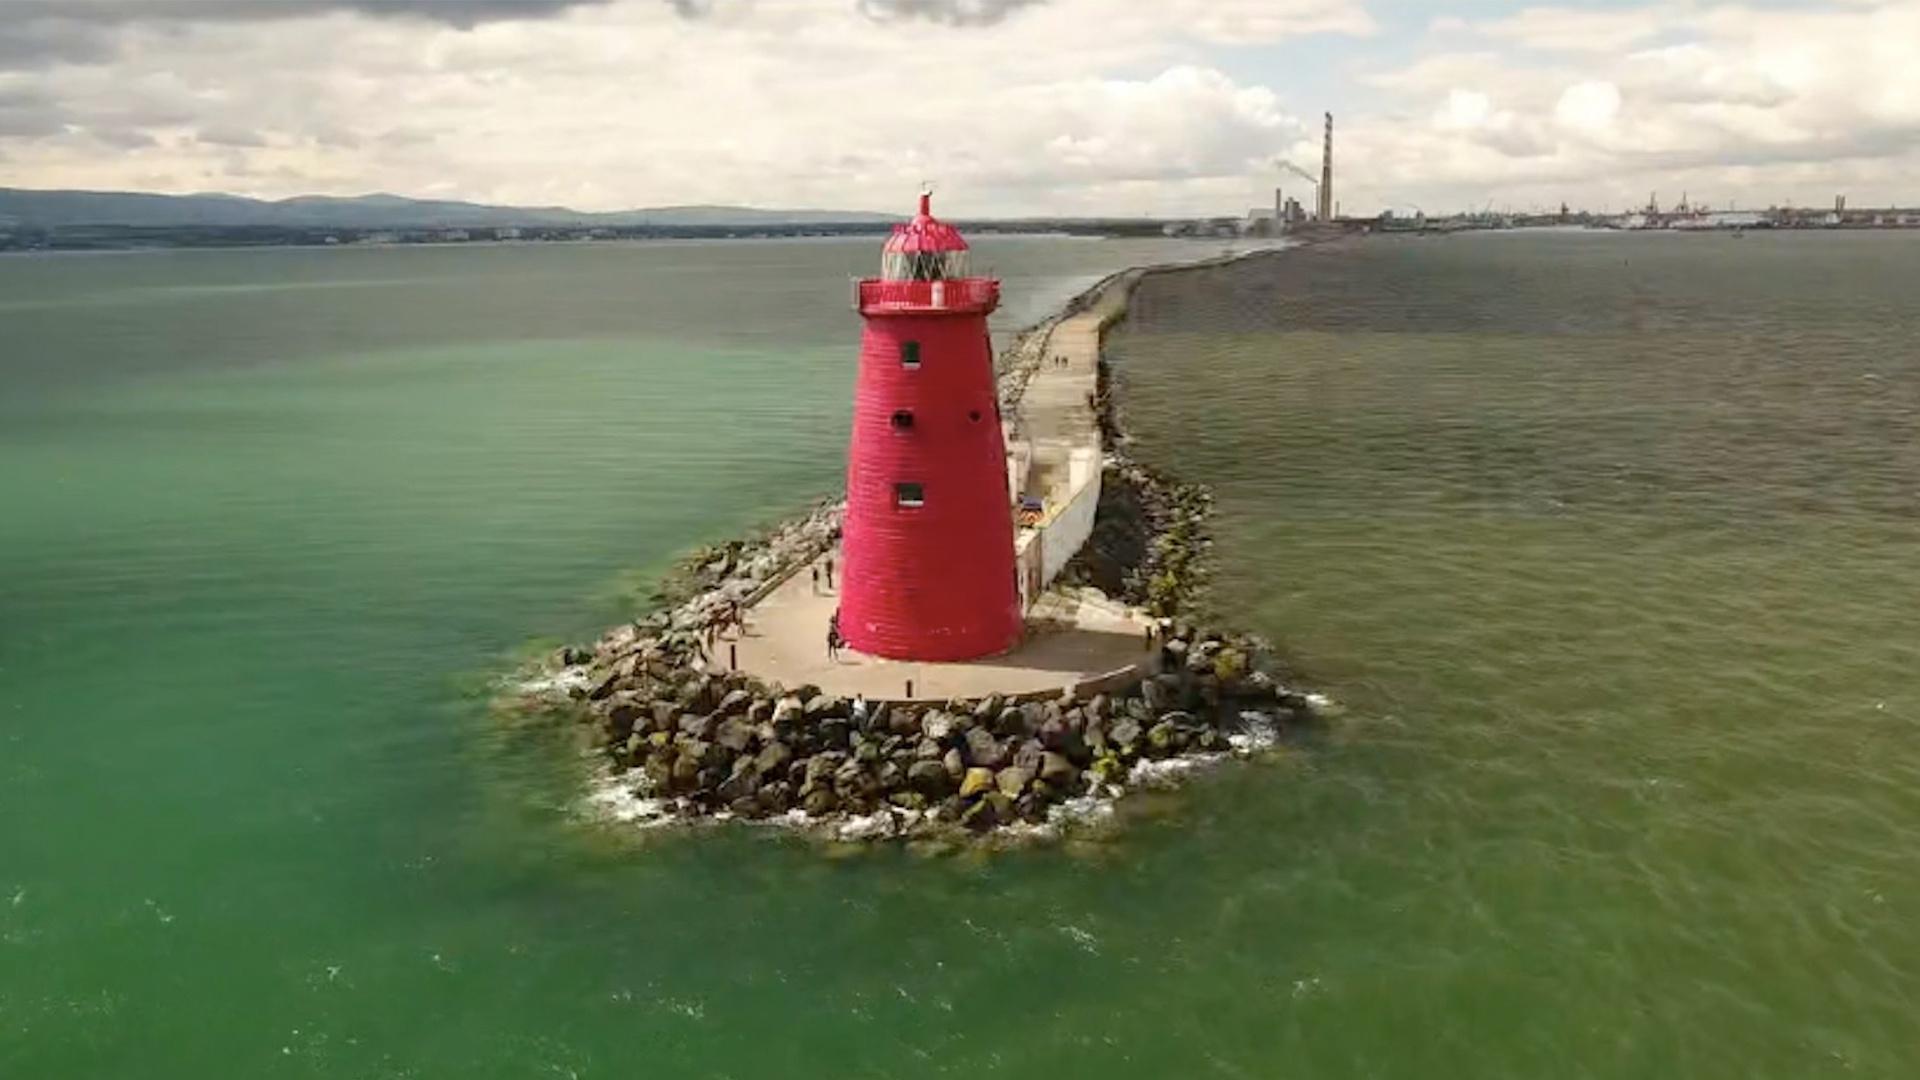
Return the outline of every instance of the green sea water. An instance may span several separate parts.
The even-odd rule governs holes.
[[[1173,798],[1147,800],[1118,840],[1085,848],[929,860],[885,848],[838,860],[764,829],[641,838],[580,815],[580,762],[567,735],[488,707],[519,657],[615,621],[674,556],[830,493],[838,480],[856,331],[845,280],[873,263],[870,241],[172,253],[0,258],[0,1077],[1495,1076],[1900,1076],[1920,1049],[1920,639],[1912,612],[1920,555],[1920,244],[1905,236],[1626,237],[1562,235],[1364,242],[1148,281],[1113,352],[1143,456],[1218,487],[1218,603],[1271,638],[1345,713],[1277,764],[1223,770]],[[1003,335],[1114,267],[1209,252],[1162,243],[984,239],[980,255],[1009,280]]]

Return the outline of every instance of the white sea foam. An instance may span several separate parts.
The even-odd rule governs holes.
[[[675,802],[670,799],[657,798],[644,795],[617,777],[605,776],[594,784],[584,801],[587,810],[592,816],[619,823],[649,828],[671,824],[674,820]]]
[[[529,696],[552,697],[565,697],[574,689],[586,689],[591,681],[585,666],[570,666],[551,673],[544,673],[515,683],[515,690]]]

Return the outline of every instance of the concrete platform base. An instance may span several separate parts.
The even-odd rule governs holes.
[[[892,701],[1056,694],[1073,688],[1088,694],[1136,680],[1158,660],[1158,647],[1148,642],[1152,623],[1119,603],[1063,589],[1046,594],[1029,612],[1026,638],[1018,649],[1001,656],[960,663],[930,663],[873,658],[844,648],[835,659],[826,654],[827,627],[838,602],[837,591],[826,587],[824,572],[817,590],[808,568],[801,569],[746,612],[746,634],[724,636],[713,650],[713,662],[723,670],[736,657],[740,672],[789,687],[812,684],[833,695]],[[814,567],[824,570],[825,556]]]

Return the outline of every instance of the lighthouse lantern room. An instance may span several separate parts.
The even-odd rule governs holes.
[[[857,305],[864,322],[855,392],[843,534],[840,629],[850,647],[872,656],[927,661],[965,660],[1006,652],[1018,643],[1022,629],[1006,465],[987,319],[999,302],[999,281],[970,275],[967,243],[955,228],[931,216],[930,196],[922,194],[917,217],[895,228],[883,251],[881,277],[858,282]]]

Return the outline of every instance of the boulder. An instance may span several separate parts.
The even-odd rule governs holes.
[[[1000,713],[1002,705],[1002,698],[997,694],[991,694],[976,703],[972,710],[972,717],[976,722],[988,723]]]
[[[738,716],[746,714],[754,700],[753,695],[745,689],[733,689],[723,696],[717,706],[715,711],[724,716]]]
[[[953,790],[953,780],[939,761],[915,761],[907,770],[907,783],[914,790],[929,798],[936,799],[943,797]]]
[[[1031,733],[1028,714],[1024,708],[1009,706],[1000,711],[993,723],[993,734],[1009,738],[1024,738]]]
[[[1092,757],[1096,758],[1109,753],[1110,749],[1107,730],[1104,725],[1096,726],[1089,724],[1085,739],[1088,754]]]
[[[1186,734],[1172,721],[1164,719],[1147,731],[1147,746],[1155,755],[1164,756],[1175,753],[1184,747],[1187,740]]]
[[[779,699],[773,706],[771,720],[777,726],[790,726],[804,715],[804,707],[799,698],[789,695]]]
[[[1141,685],[1140,690],[1147,708],[1157,714],[1177,707],[1179,679],[1175,676],[1161,675],[1145,680]]]
[[[631,734],[636,725],[649,714],[647,709],[632,700],[616,703],[608,712],[608,720],[612,731],[616,736],[624,737]]]
[[[832,783],[835,791],[844,800],[850,800],[870,797],[877,794],[877,787],[872,776],[860,762],[849,759],[839,766],[833,774]]]
[[[610,670],[591,686],[587,695],[588,699],[594,701],[601,701],[606,699],[614,693],[623,677],[616,671]]]
[[[1009,755],[1009,761],[1012,766],[1024,768],[1037,773],[1041,756],[1044,750],[1043,744],[1037,739],[1027,739],[1013,748]]]
[[[823,785],[816,787],[802,797],[802,807],[810,817],[820,817],[831,813],[839,807],[839,800],[831,788]]]
[[[993,734],[983,727],[972,727],[967,730],[965,738],[965,752],[967,760],[971,765],[988,769],[997,769],[1007,764],[1008,754],[1006,748]]]
[[[931,710],[922,717],[922,731],[926,738],[943,745],[949,745],[956,736],[958,724],[955,718],[941,710]]]
[[[831,785],[834,774],[846,760],[844,754],[824,752],[805,759],[803,777],[799,791],[803,797],[816,787]]]
[[[1042,723],[1037,730],[1036,736],[1042,744],[1051,747],[1056,745],[1065,738],[1068,729],[1064,719],[1054,718]]]
[[[831,717],[845,717],[849,715],[849,705],[844,699],[823,693],[810,698],[803,707],[803,713],[807,718],[816,720]]]
[[[923,729],[921,716],[909,707],[894,707],[887,710],[887,730],[898,736],[907,737],[921,734]]]
[[[792,789],[785,781],[776,781],[762,786],[757,793],[758,801],[767,813],[774,814],[786,812],[792,806]]]
[[[770,778],[783,776],[792,759],[792,752],[785,744],[776,741],[765,744],[755,759],[755,769],[764,781]]]
[[[682,743],[682,753],[691,753],[696,755],[702,767],[709,767],[725,769],[730,766],[733,756],[727,749],[716,742],[693,739]]]
[[[1124,752],[1131,752],[1139,745],[1143,734],[1141,724],[1131,716],[1126,716],[1115,721],[1109,733],[1109,742]]]
[[[1281,689],[1270,674],[1256,670],[1247,674],[1235,689],[1239,695],[1258,700],[1273,700]]]
[[[710,715],[701,715],[685,714],[680,716],[677,725],[679,731],[695,739],[704,741],[712,739],[718,723],[717,719]]]
[[[965,773],[966,769],[965,759],[959,749],[953,748],[944,752],[943,756],[938,759],[944,770],[954,783],[958,783]]]
[[[841,717],[831,716],[819,720],[817,728],[817,737],[823,746],[834,749],[846,749],[850,744],[851,726],[849,721]]]
[[[746,756],[736,759],[728,776],[716,787],[716,794],[723,800],[731,804],[737,800],[756,796],[760,786],[759,776],[754,766],[754,759]]]
[[[995,775],[995,785],[1001,793],[1016,799],[1025,792],[1034,779],[1034,772],[1028,769],[1012,766],[1000,770]]]
[[[961,782],[958,793],[963,799],[981,794],[993,788],[995,783],[995,774],[991,769],[983,767],[974,767],[967,770]]]
[[[701,766],[697,755],[683,751],[673,760],[669,778],[669,790],[678,793],[685,793],[694,790],[698,783],[698,776]]]
[[[672,786],[672,763],[664,754],[647,758],[642,767],[642,774],[646,790],[652,793],[661,794],[669,792]]]
[[[752,743],[754,735],[753,729],[741,719],[730,717],[715,724],[712,736],[713,740],[736,754],[744,753]]]
[[[1163,644],[1162,648],[1164,656],[1165,666],[1170,667],[1184,666],[1190,647],[1187,641],[1179,637],[1174,637]]]
[[[1054,752],[1048,752],[1043,755],[1038,778],[1055,791],[1063,793],[1071,791],[1079,777],[1079,768],[1067,756]]]
[[[963,827],[975,832],[983,832],[994,827],[999,821],[994,802],[985,799],[981,799],[968,806],[961,812],[960,823]]]

